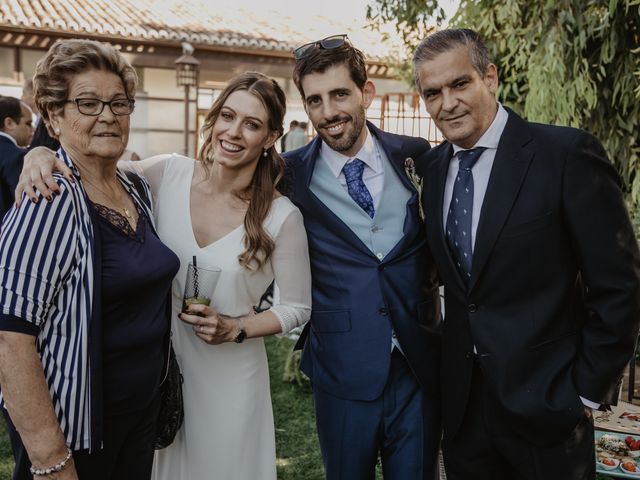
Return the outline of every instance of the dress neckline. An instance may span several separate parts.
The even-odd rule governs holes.
[[[193,182],[193,177],[195,174],[197,160],[192,160],[191,175],[187,177],[189,179],[186,190],[187,220],[189,225],[189,229],[194,243],[200,250],[204,250],[214,246],[234,235],[239,231],[244,231],[244,223],[241,224],[234,228],[215,240],[203,246],[198,242],[195,235],[191,209],[191,202],[190,198],[191,192],[191,186]],[[272,199],[272,207],[279,200],[286,197],[282,195]]]

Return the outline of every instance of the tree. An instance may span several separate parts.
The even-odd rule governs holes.
[[[578,127],[589,131],[602,141],[625,184],[628,199],[637,218],[640,204],[640,37],[640,0],[506,0],[500,3],[489,0],[461,0],[458,11],[451,22],[452,26],[473,28],[482,35],[498,68],[501,84],[498,94],[499,100],[532,121]],[[421,37],[444,20],[444,15],[436,0],[373,0],[368,9],[368,16],[374,26],[393,21],[401,34],[408,52],[412,52]]]

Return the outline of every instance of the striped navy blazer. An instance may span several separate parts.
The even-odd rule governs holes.
[[[69,447],[74,450],[85,449],[100,449],[102,440],[101,309],[101,251],[99,229],[88,205],[88,198],[82,185],[79,172],[61,148],[57,153],[72,170],[76,180],[73,184],[60,175],[54,174],[60,189],[59,198],[50,203],[23,201],[19,209],[13,207],[4,219],[0,233],[0,330],[17,331],[34,335],[57,417]],[[141,180],[147,198],[143,200],[133,185],[123,173],[118,170],[117,177],[153,225],[153,215],[146,199],[151,198],[149,188],[145,181]],[[0,393],[0,405],[5,405]]]

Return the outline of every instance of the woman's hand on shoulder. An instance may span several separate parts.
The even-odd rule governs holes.
[[[208,344],[216,345],[234,340],[238,332],[238,322],[232,318],[221,315],[211,307],[204,305],[193,304],[188,307],[188,313],[183,313],[179,314],[179,319],[184,322],[191,325],[196,336]]]
[[[53,151],[45,147],[37,147],[25,154],[23,167],[15,193],[15,198],[16,206],[20,207],[23,192],[28,199],[35,203],[39,202],[38,201],[37,191],[50,202],[54,195],[60,193],[60,188],[57,181],[52,175],[54,171],[59,172],[71,182],[75,181],[72,173],[68,166],[62,160],[57,157]]]

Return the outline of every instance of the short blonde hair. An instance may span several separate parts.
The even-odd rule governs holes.
[[[68,99],[69,89],[72,77],[92,69],[103,70],[114,73],[121,78],[128,98],[133,99],[135,95],[138,82],[138,78],[135,70],[119,51],[109,44],[88,40],[72,39],[60,40],[53,44],[47,53],[37,64],[35,74],[33,78],[34,96],[37,107],[49,130],[49,111],[61,110]]]

